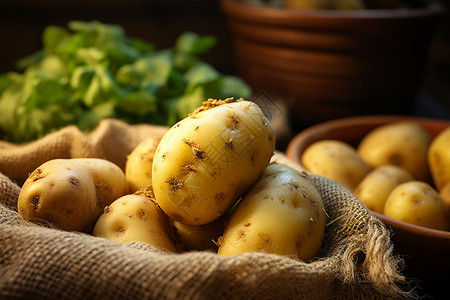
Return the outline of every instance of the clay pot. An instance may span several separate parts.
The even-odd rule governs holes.
[[[422,294],[428,293],[437,297],[447,293],[448,276],[450,268],[450,232],[432,229],[414,225],[392,219],[377,213],[371,212],[393,231],[391,239],[394,245],[394,251],[403,257],[406,265],[404,272],[407,277],[418,279]],[[325,139],[337,139],[348,143],[356,147],[365,135],[377,127],[385,124],[403,120],[413,120],[425,127],[433,137],[446,128],[450,126],[450,120],[444,120],[406,116],[382,115],[374,116],[361,116],[338,119],[321,123],[310,127],[300,132],[289,142],[286,152],[287,156],[301,165],[301,155],[308,146],[317,141]]]
[[[331,119],[355,115],[376,114],[409,114],[413,108],[416,94],[421,83],[430,42],[436,23],[443,12],[442,6],[433,0],[428,1],[423,7],[375,10],[340,11],[332,10],[298,10],[253,6],[234,0],[221,0],[221,8],[227,18],[232,40],[236,70],[237,74],[253,87],[255,94],[262,90],[277,98],[281,96],[290,108],[290,119],[297,125],[303,127]]]

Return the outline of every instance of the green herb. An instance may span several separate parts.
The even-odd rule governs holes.
[[[184,32],[175,42],[174,47],[170,49],[156,50],[153,45],[144,41],[127,37],[121,26],[101,23],[73,21],[68,24],[68,29],[50,25],[44,30],[42,38],[43,47],[40,51],[18,61],[18,71],[0,75],[0,135],[2,139],[17,142],[31,141],[68,125],[75,125],[84,131],[91,131],[103,118],[116,118],[131,124],[136,123],[147,123],[171,126],[191,112],[209,98],[249,97],[252,91],[239,77],[222,75],[210,65],[200,59],[199,56],[210,50],[217,42],[213,36],[200,36],[191,32]]]

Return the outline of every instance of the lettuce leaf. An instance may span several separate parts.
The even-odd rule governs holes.
[[[248,97],[252,94],[249,86],[238,77],[221,75],[214,67],[201,60],[199,56],[210,50],[217,43],[214,36],[201,36],[192,32],[185,32],[176,39],[173,48],[158,50],[152,44],[142,40],[128,37],[121,26],[94,21],[90,22],[71,21],[66,28],[50,25],[42,33],[42,49],[18,61],[16,71],[0,75],[0,138],[14,142],[28,142],[68,125],[75,125],[87,132],[93,129],[103,118],[116,118],[129,123],[147,123],[171,126],[176,122],[185,117],[209,98]]]

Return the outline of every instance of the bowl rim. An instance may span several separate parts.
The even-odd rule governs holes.
[[[293,25],[302,20],[306,22],[319,19],[335,19],[339,21],[359,19],[367,19],[371,20],[382,19],[411,19],[435,17],[442,15],[445,11],[444,7],[439,1],[433,0],[426,0],[426,6],[414,8],[402,7],[395,9],[372,9],[350,10],[321,10],[315,9],[311,10],[289,9],[251,5],[237,0],[220,0],[220,6],[223,12],[232,18],[249,20],[260,23],[272,23],[288,25]]]
[[[388,217],[370,210],[369,208],[370,213],[371,213],[376,217],[385,223],[385,224],[395,228],[398,228],[404,231],[411,232],[415,234],[419,234],[429,236],[427,237],[442,239],[450,242],[450,231],[439,230],[416,225],[397,220]]]
[[[434,125],[444,124],[450,126],[450,120],[444,119],[402,115],[363,115],[361,116],[345,117],[319,123],[311,126],[301,131],[292,138],[286,149],[286,156],[297,163],[304,168],[299,160],[300,154],[299,144],[304,138],[309,136],[318,137],[330,132],[337,126],[341,127],[349,127],[357,125],[364,121],[364,124],[377,126],[381,123],[394,122],[404,120],[410,120],[419,122],[423,124]],[[439,230],[416,225],[393,219],[368,209],[371,213],[387,225],[411,233],[425,235],[432,238],[438,238],[450,243],[450,231]]]

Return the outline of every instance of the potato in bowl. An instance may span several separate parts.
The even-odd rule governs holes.
[[[386,216],[381,213],[371,210],[371,212],[393,231],[392,239],[396,253],[405,257],[405,275],[415,278],[429,291],[437,292],[442,289],[443,278],[448,277],[448,270],[450,266],[450,231],[429,228],[397,220]],[[450,126],[450,121],[409,116],[387,115],[373,115],[371,116],[358,116],[327,121],[310,127],[300,132],[292,139],[287,148],[286,153],[288,157],[305,167],[301,160],[302,154],[309,146],[318,141],[331,139],[345,142],[353,147],[357,148],[364,136],[376,128],[382,125],[403,121],[413,121],[424,127],[433,139]],[[442,189],[441,197],[448,193],[447,189]],[[434,186],[434,182],[430,182]]]

